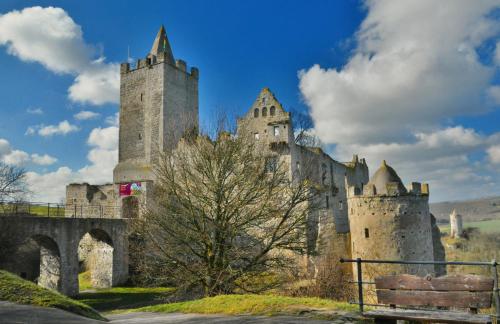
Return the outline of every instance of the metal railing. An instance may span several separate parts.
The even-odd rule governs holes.
[[[41,202],[0,202],[0,215],[38,216],[41,217],[61,217],[84,218],[115,218],[119,217],[121,207],[112,205],[98,205],[76,204],[47,203]]]
[[[357,281],[353,281],[349,282],[357,285],[358,294],[358,298],[357,302],[350,301],[351,304],[357,304],[361,313],[364,311],[364,306],[378,306],[387,307],[387,305],[367,303],[364,302],[363,289],[363,285],[374,285],[374,282],[363,281],[362,264],[386,264],[409,265],[441,265],[446,266],[450,265],[461,266],[478,266],[491,267],[491,273],[494,281],[493,290],[493,296],[495,307],[495,314],[489,314],[494,317],[495,317],[498,323],[500,323],[500,298],[498,276],[497,268],[499,264],[495,259],[490,262],[454,261],[410,261],[388,260],[363,259],[359,258],[353,259],[348,259],[340,258],[340,263],[356,263],[357,277]],[[406,308],[400,306],[397,308]]]

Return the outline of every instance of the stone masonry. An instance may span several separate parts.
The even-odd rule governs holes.
[[[445,256],[440,248],[439,231],[429,212],[428,198],[429,194],[428,185],[415,183],[407,190],[394,170],[385,164],[375,173],[369,184],[369,173],[366,161],[355,154],[350,162],[338,162],[318,147],[310,147],[296,143],[291,113],[287,111],[268,88],[264,87],[244,117],[237,120],[238,134],[244,132],[260,143],[269,157],[269,166],[283,164],[288,170],[291,180],[306,177],[326,190],[314,203],[322,207],[311,211],[308,216],[307,237],[309,256],[307,263],[309,271],[317,271],[315,257],[340,246],[344,257],[414,260],[434,260]],[[192,67],[188,73],[185,61],[174,59],[165,31],[162,25],[155,39],[150,53],[133,67],[128,63],[121,64],[119,146],[119,162],[113,171],[114,184],[109,186],[69,185],[67,201],[115,205],[120,209],[113,217],[129,218],[140,214],[138,206],[152,198],[152,188],[155,178],[153,171],[161,153],[175,148],[180,138],[188,132],[196,132],[198,127],[198,69]],[[145,192],[140,196],[119,197],[119,184],[141,182]],[[411,270],[419,274],[440,272],[435,267],[421,267]],[[68,217],[73,211],[66,210]]]
[[[87,234],[95,241],[93,252],[96,256],[93,262],[91,271],[92,275],[92,282],[95,287],[109,287],[124,283],[128,276],[128,249],[127,226],[125,220],[111,219],[79,218],[59,218],[19,216],[2,216],[0,220],[0,228],[9,228],[15,231],[20,237],[31,238],[36,241],[40,249],[40,274],[38,280],[38,284],[44,287],[54,289],[69,296],[76,296],[79,290],[78,281],[79,266],[78,249],[83,237]],[[18,275],[25,270],[17,268]]]

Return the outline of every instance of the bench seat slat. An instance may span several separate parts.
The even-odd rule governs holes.
[[[458,312],[439,311],[413,310],[402,310],[404,309],[390,310],[378,309],[362,313],[363,316],[371,318],[398,319],[412,320],[417,321],[428,322],[451,323],[492,323],[491,317],[488,315],[481,315]]]
[[[493,278],[476,275],[454,275],[431,278],[433,277],[424,278],[413,275],[403,274],[397,275],[382,276],[375,279],[377,289],[415,290],[449,291],[492,291],[494,283]]]
[[[461,291],[453,292],[419,291],[403,290],[377,290],[377,296],[379,304],[388,304],[414,306],[438,306],[447,307],[470,308],[488,308],[491,306],[492,296],[492,292],[465,292]]]

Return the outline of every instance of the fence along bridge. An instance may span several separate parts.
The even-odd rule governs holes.
[[[74,296],[78,294],[79,290],[78,276],[79,272],[79,246],[82,241],[91,242],[92,255],[93,257],[90,266],[92,284],[96,287],[103,288],[114,286],[126,282],[128,275],[128,247],[127,224],[126,219],[99,218],[69,217],[64,217],[64,208],[51,209],[50,204],[47,210],[50,217],[30,216],[25,212],[17,214],[4,212],[0,219],[0,231],[12,234],[12,240],[19,242],[26,242],[30,239],[36,241],[40,249],[40,273],[38,279],[38,284],[44,287],[57,290],[65,295]],[[62,211],[60,217],[53,215],[53,210]]]

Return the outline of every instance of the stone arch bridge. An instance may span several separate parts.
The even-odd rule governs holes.
[[[47,288],[54,289],[68,296],[74,296],[78,294],[79,290],[78,276],[79,272],[79,245],[84,236],[92,242],[95,250],[91,272],[93,284],[98,287],[110,287],[126,282],[128,275],[128,249],[127,226],[125,219],[88,218],[42,217],[35,216],[0,216],[0,231],[9,231],[15,238],[27,240],[31,238],[37,242],[40,248],[40,274],[38,280],[38,284]]]

